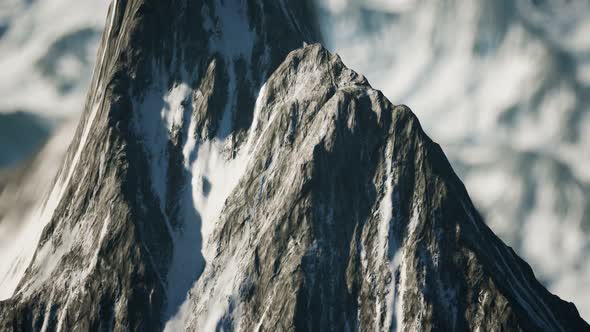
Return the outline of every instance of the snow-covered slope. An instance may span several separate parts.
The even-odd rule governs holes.
[[[302,0],[263,1],[115,0],[111,4],[85,108],[72,143],[46,200],[21,221],[3,225],[17,225],[13,242],[2,252],[0,285],[6,301],[0,302],[0,329],[54,331],[85,330],[264,330],[409,330],[437,329],[452,330],[589,330],[574,306],[549,293],[535,278],[531,268],[487,229],[439,146],[428,138],[407,106],[394,106],[362,76],[345,67],[341,60],[316,43],[320,38],[311,4]]]
[[[586,0],[434,1],[323,0],[326,41],[351,67],[364,73],[374,86],[379,87],[390,100],[411,105],[426,129],[442,146],[492,229],[530,263],[541,280],[554,292],[577,303],[586,317],[590,317],[590,181],[590,65],[590,6]]]

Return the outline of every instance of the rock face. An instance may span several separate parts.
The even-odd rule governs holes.
[[[0,305],[0,330],[67,331],[71,330],[210,331],[214,330],[313,331],[371,330],[590,330],[574,306],[550,294],[535,278],[532,270],[495,236],[483,222],[440,148],[425,135],[416,118],[407,107],[393,105],[361,76],[346,68],[340,59],[313,42],[320,41],[310,4],[299,1],[193,1],[117,0],[111,6],[92,86],[78,130],[45,206],[24,222],[30,242],[0,263],[0,289],[9,296]]]

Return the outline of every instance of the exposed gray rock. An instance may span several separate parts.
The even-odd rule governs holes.
[[[535,278],[531,269],[486,227],[440,148],[425,135],[409,108],[395,105],[318,44],[300,46],[320,40],[308,2],[288,1],[179,1],[117,0],[112,5],[87,106],[74,139],[45,207],[27,222],[38,236],[29,255],[18,253],[0,267],[0,288],[18,281],[9,299],[0,303],[0,330],[68,331],[73,330],[232,330],[297,331],[388,330],[589,330],[574,306],[550,294]]]

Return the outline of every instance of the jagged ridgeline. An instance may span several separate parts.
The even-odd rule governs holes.
[[[0,288],[5,298],[0,304],[0,331],[130,330],[139,331],[204,331],[489,330],[589,330],[573,304],[560,300],[539,284],[529,266],[487,228],[438,145],[429,140],[409,108],[395,105],[321,46],[312,4],[305,1],[253,0],[196,1],[114,0],[111,5],[90,92],[78,130],[45,205],[24,221],[28,238],[0,264]]]

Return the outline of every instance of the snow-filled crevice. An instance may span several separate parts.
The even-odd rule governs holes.
[[[251,157],[255,152],[258,141],[255,136],[255,129],[259,126],[260,100],[264,97],[265,90],[264,85],[259,92],[254,111],[254,119],[244,145],[233,158],[227,152],[227,139],[225,142],[217,138],[207,141],[198,141],[196,137],[190,135],[183,149],[185,167],[192,177],[191,190],[192,206],[201,218],[200,233],[202,239],[201,248],[201,253],[204,258],[203,264],[214,259],[214,248],[208,244],[209,237],[213,231],[223,209],[225,202],[236,186],[248,167]],[[216,302],[212,299],[224,299],[231,298],[234,289],[233,284],[239,278],[236,270],[243,258],[236,257],[235,266],[226,273],[220,282],[227,284],[226,293],[208,297],[213,301],[210,308],[212,315],[207,326],[215,326],[226,310],[227,301]],[[185,322],[190,316],[188,298],[166,324],[166,330],[172,331],[181,326],[185,326]],[[244,233],[242,240],[247,242],[251,237]],[[197,125],[192,120],[189,131]],[[184,268],[180,264],[178,268]]]
[[[167,89],[166,79],[157,79],[148,93],[134,101],[134,130],[145,151],[149,166],[151,189],[159,203],[160,209],[173,242],[173,251],[167,275],[167,306],[164,312],[163,320],[167,321],[181,315],[182,305],[185,300],[189,290],[198,279],[210,255],[207,245],[207,240],[215,225],[226,199],[234,189],[246,168],[251,147],[256,142],[252,130],[245,140],[245,145],[236,153],[232,153],[232,135],[217,135],[211,139],[203,139],[197,135],[198,120],[193,114],[194,98],[203,97],[187,83],[177,83]],[[179,187],[170,187],[170,178],[179,173],[182,179]],[[182,165],[170,164],[170,156],[173,152],[181,155]],[[235,108],[229,102],[223,117],[227,117]],[[253,128],[256,127],[258,108],[255,106]],[[235,99],[234,92],[231,88],[227,100]],[[219,130],[230,132],[230,127],[223,124]],[[235,84],[231,78],[229,85]]]
[[[398,252],[399,244],[396,243],[394,231],[395,224],[400,220],[399,211],[399,193],[393,189],[395,180],[393,160],[393,146],[390,140],[385,149],[384,157],[385,161],[385,172],[384,177],[385,195],[382,199],[379,205],[379,214],[380,218],[379,231],[378,257],[383,260],[383,264],[387,267],[388,272],[391,277],[391,282],[387,283],[384,297],[385,303],[381,303],[381,297],[376,298],[377,315],[375,319],[376,326],[376,330],[391,330],[395,329],[402,317],[399,308],[395,307],[401,303],[399,291],[396,287],[398,271],[401,263],[400,261],[401,253]],[[384,315],[385,319],[380,318]]]
[[[168,89],[165,78],[157,78],[147,94],[133,101],[134,117],[134,130],[143,148],[147,159],[150,177],[151,190],[157,200],[162,220],[173,242],[173,249],[166,279],[167,283],[167,306],[164,312],[164,317],[172,316],[184,299],[187,291],[203,269],[204,261],[200,253],[202,248],[201,229],[201,218],[198,212],[194,209],[190,195],[190,188],[186,183],[180,182],[181,188],[171,188],[169,182],[174,172],[179,172],[182,179],[190,177],[181,165],[178,171],[178,165],[170,164],[170,156],[172,152],[172,137],[176,131],[187,127],[183,125],[187,118],[191,118],[192,109],[190,99],[193,91],[188,83],[177,83]]]

